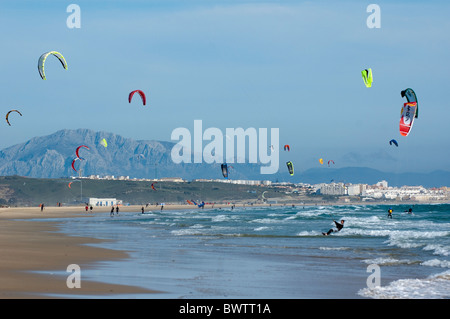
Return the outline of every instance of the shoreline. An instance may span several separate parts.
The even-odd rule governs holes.
[[[31,221],[30,219],[39,218],[39,219],[83,216],[72,209],[67,212],[67,208],[46,208],[42,214],[38,208],[2,208],[0,212],[0,249],[2,256],[0,263],[0,299],[34,299],[75,298],[106,296],[112,297],[116,295],[139,294],[149,294],[158,292],[139,287],[111,284],[84,280],[81,273],[81,288],[68,288],[66,280],[73,273],[65,271],[70,264],[77,264],[82,269],[96,267],[96,263],[107,260],[108,261],[123,259],[129,257],[127,252],[89,246],[85,244],[99,243],[105,241],[92,238],[68,236],[58,231],[58,223],[50,221]]]
[[[102,296],[111,298],[127,295],[135,297],[148,294],[165,293],[160,291],[146,289],[141,287],[91,281],[81,278],[81,288],[68,288],[66,282],[71,273],[66,271],[68,265],[75,264],[79,265],[81,269],[91,269],[97,267],[99,262],[120,260],[129,258],[128,251],[95,247],[87,244],[101,243],[106,241],[90,237],[79,237],[67,235],[59,231],[59,222],[44,219],[61,218],[88,218],[98,213],[109,213],[112,207],[95,207],[92,212],[86,212],[84,206],[46,207],[41,211],[39,207],[24,207],[0,208],[0,249],[2,256],[0,263],[0,298],[5,299],[12,298],[16,299],[77,298],[97,298]],[[163,210],[175,210],[202,209],[194,205],[183,205],[165,204]],[[236,207],[302,206],[297,203],[291,204],[282,204],[259,204],[255,205],[235,204]],[[120,206],[119,212],[140,212],[142,205]],[[145,212],[156,212],[161,210],[161,206],[152,205],[144,206]],[[330,202],[325,204],[317,204],[319,206],[343,206],[356,204]],[[215,205],[214,208],[220,208],[231,209],[231,205]],[[365,203],[361,205],[383,205],[386,203]],[[211,209],[213,205],[205,205],[205,209]],[[304,206],[312,206],[316,204],[305,203]],[[403,205],[412,205],[412,203],[403,203]]]

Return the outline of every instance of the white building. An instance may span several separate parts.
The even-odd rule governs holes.
[[[122,200],[118,200],[115,198],[89,198],[89,205],[92,206],[111,206],[122,205]]]
[[[378,186],[386,188],[388,187],[388,182],[384,180],[383,180],[379,182],[375,185]]]
[[[346,195],[346,188],[343,183],[333,183],[329,184],[323,184],[320,188],[320,194],[327,195]]]
[[[362,185],[360,184],[351,184],[347,185],[347,194],[350,196],[357,196],[362,194]]]

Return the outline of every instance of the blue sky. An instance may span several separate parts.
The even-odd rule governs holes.
[[[280,145],[290,144],[291,152],[280,151],[280,164],[291,159],[299,172],[319,165],[318,158],[333,159],[336,167],[363,166],[395,172],[417,170],[423,172],[448,168],[450,155],[449,108],[447,101],[450,47],[450,3],[443,1],[283,1],[197,0],[131,1],[0,1],[1,68],[2,72],[0,106],[4,114],[11,109],[20,109],[23,117],[11,115],[11,126],[0,124],[0,149],[63,129],[85,128],[116,133],[128,138],[170,141],[171,132],[178,127],[193,129],[194,120],[202,119],[204,128],[216,127],[224,131],[228,127],[280,128]],[[418,96],[420,112],[409,137],[400,136],[398,128],[401,107],[405,101],[399,91],[412,87]],[[40,80],[37,68],[38,56],[50,50],[60,51],[65,57],[69,68],[65,72],[56,59],[48,59],[46,65],[47,81]],[[381,29],[368,29],[366,7],[373,2],[381,7]],[[81,8],[81,29],[68,29],[66,7],[73,2]],[[148,104],[145,108],[137,100],[128,104],[128,93],[136,88],[146,92]],[[365,88],[360,70],[371,67],[374,75],[373,88]],[[393,137],[400,143],[398,149],[388,144]]]

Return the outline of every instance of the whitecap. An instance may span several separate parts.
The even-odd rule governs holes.
[[[377,299],[446,299],[450,297],[450,271],[446,271],[446,272],[428,277],[424,279],[402,279],[391,282],[388,286],[380,286],[372,288],[365,288],[358,291],[358,294],[362,296]]]
[[[428,245],[427,245],[422,249],[427,250],[434,250],[433,254],[443,256],[449,256],[450,254],[450,247],[446,246],[443,246],[439,244],[430,244]]]
[[[362,261],[367,264],[375,264],[381,266],[397,265],[404,264],[412,264],[416,263],[416,262],[406,259],[400,260],[388,257],[387,258],[383,257],[379,257],[381,258],[371,259],[367,259]]]
[[[438,267],[446,268],[450,268],[450,261],[445,260],[433,259],[421,263],[421,265],[425,266]]]

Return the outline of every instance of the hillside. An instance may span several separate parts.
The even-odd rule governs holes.
[[[275,187],[267,187],[231,184],[216,182],[186,182],[182,183],[168,182],[155,182],[156,191],[151,188],[151,182],[140,181],[102,180],[93,180],[85,179],[81,182],[63,178],[59,179],[42,179],[13,176],[0,177],[0,204],[14,206],[35,206],[41,203],[52,206],[59,202],[65,205],[77,205],[87,201],[89,197],[122,199],[124,203],[139,205],[149,203],[163,202],[186,203],[186,200],[190,200],[221,203],[234,201],[262,202],[262,192],[266,191],[265,195],[266,199],[280,199],[300,201],[305,200],[320,200],[321,196],[313,196],[309,199],[304,196],[285,194],[283,190]],[[69,182],[73,182],[70,189],[68,186]]]

